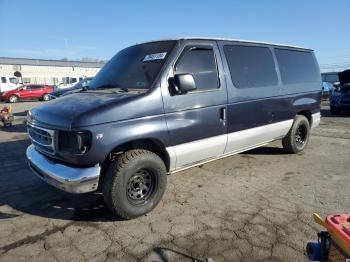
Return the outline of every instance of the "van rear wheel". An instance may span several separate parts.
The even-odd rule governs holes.
[[[165,191],[167,179],[166,170],[164,163],[160,157],[152,152],[145,150],[139,150],[135,149],[126,152],[119,156],[117,160],[112,163],[108,169],[102,187],[104,199],[107,206],[113,213],[122,218],[127,219],[131,219],[145,214],[151,211],[160,201]]]
[[[301,115],[297,115],[294,120],[293,124],[287,135],[282,139],[282,144],[284,149],[289,153],[294,153],[292,154],[298,153],[303,150],[306,146],[309,140],[310,130],[310,125],[308,120],[305,116]]]

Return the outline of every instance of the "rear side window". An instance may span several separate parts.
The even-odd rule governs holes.
[[[232,80],[232,81],[237,88],[248,88],[257,87],[272,86],[277,85],[278,79],[272,54],[269,48],[263,47],[250,46],[230,45],[225,45],[224,48],[225,55],[227,60]]]
[[[197,90],[205,90],[218,88],[218,77],[216,64],[213,49],[205,49],[201,48],[191,47],[184,52],[178,61],[176,65],[175,70],[176,74],[182,74],[187,73],[192,74],[196,84]]]
[[[1,77],[1,81],[2,83],[6,83],[7,81],[6,82],[6,77]]]
[[[318,81],[319,73],[312,53],[303,51],[299,51],[283,49],[275,49],[275,52],[279,67],[281,75],[282,81],[285,84],[293,84],[307,82],[313,82]]]

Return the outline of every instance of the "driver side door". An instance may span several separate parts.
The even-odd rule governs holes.
[[[227,143],[226,108],[227,104],[227,97],[226,86],[221,63],[219,52],[215,41],[194,41],[184,40],[181,46],[176,58],[169,71],[167,81],[162,81],[162,92],[164,104],[165,116],[169,132],[171,147],[166,149],[176,155],[176,163],[171,167],[178,169],[193,165],[200,162],[217,157],[223,154]],[[172,81],[175,74],[192,74],[196,85],[196,90],[185,93],[174,92]]]

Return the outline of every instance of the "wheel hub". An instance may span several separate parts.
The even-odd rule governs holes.
[[[138,202],[143,201],[141,202],[147,201],[152,192],[154,182],[153,182],[151,174],[146,170],[142,169],[138,171],[132,176],[130,178],[127,185],[127,195],[130,201],[135,203]]]
[[[304,125],[300,125],[297,130],[296,133],[295,137],[296,141],[296,145],[300,148],[301,148],[305,145],[307,136],[307,131],[305,126]]]

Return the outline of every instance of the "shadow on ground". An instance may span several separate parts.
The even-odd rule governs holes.
[[[30,142],[27,138],[26,140],[20,140],[0,143],[0,154],[1,160],[0,165],[0,219],[5,219],[21,215],[20,212],[37,216],[51,218],[81,221],[116,221],[120,220],[111,213],[104,204],[102,196],[97,193],[83,194],[79,195],[71,194],[61,191],[43,182],[32,173],[28,166],[25,156],[25,151]],[[9,212],[4,212],[1,207],[6,205],[10,207]]]
[[[240,153],[243,155],[280,155],[289,154],[281,147],[269,147],[265,146],[267,147],[260,147],[244,152]]]
[[[202,262],[209,261],[207,260],[203,260],[184,253],[170,248],[162,247],[155,247],[153,249],[145,260],[148,261],[168,262],[171,261],[185,261]]]
[[[107,208],[104,203],[102,195],[98,193],[78,194],[80,195],[71,194],[61,191],[47,184],[36,177],[28,167],[25,155],[25,151],[30,142],[27,138],[26,140],[21,140],[5,142],[0,143],[0,154],[1,158],[0,167],[0,182],[1,186],[0,191],[0,206],[9,206],[11,209],[7,212],[0,210],[0,219],[5,219],[21,215],[20,212],[37,216],[49,218],[79,221],[119,221],[121,219],[114,216]],[[286,154],[282,148],[276,147],[261,147],[242,153],[247,156],[263,154],[268,155]]]
[[[26,123],[22,122],[18,123],[12,123],[14,124],[10,127],[6,127],[2,126],[0,127],[0,131],[10,133],[26,133]]]
[[[21,117],[26,117],[28,112],[28,110],[25,110],[25,111],[13,113],[13,114],[16,118],[16,115],[18,117],[23,116]]]

